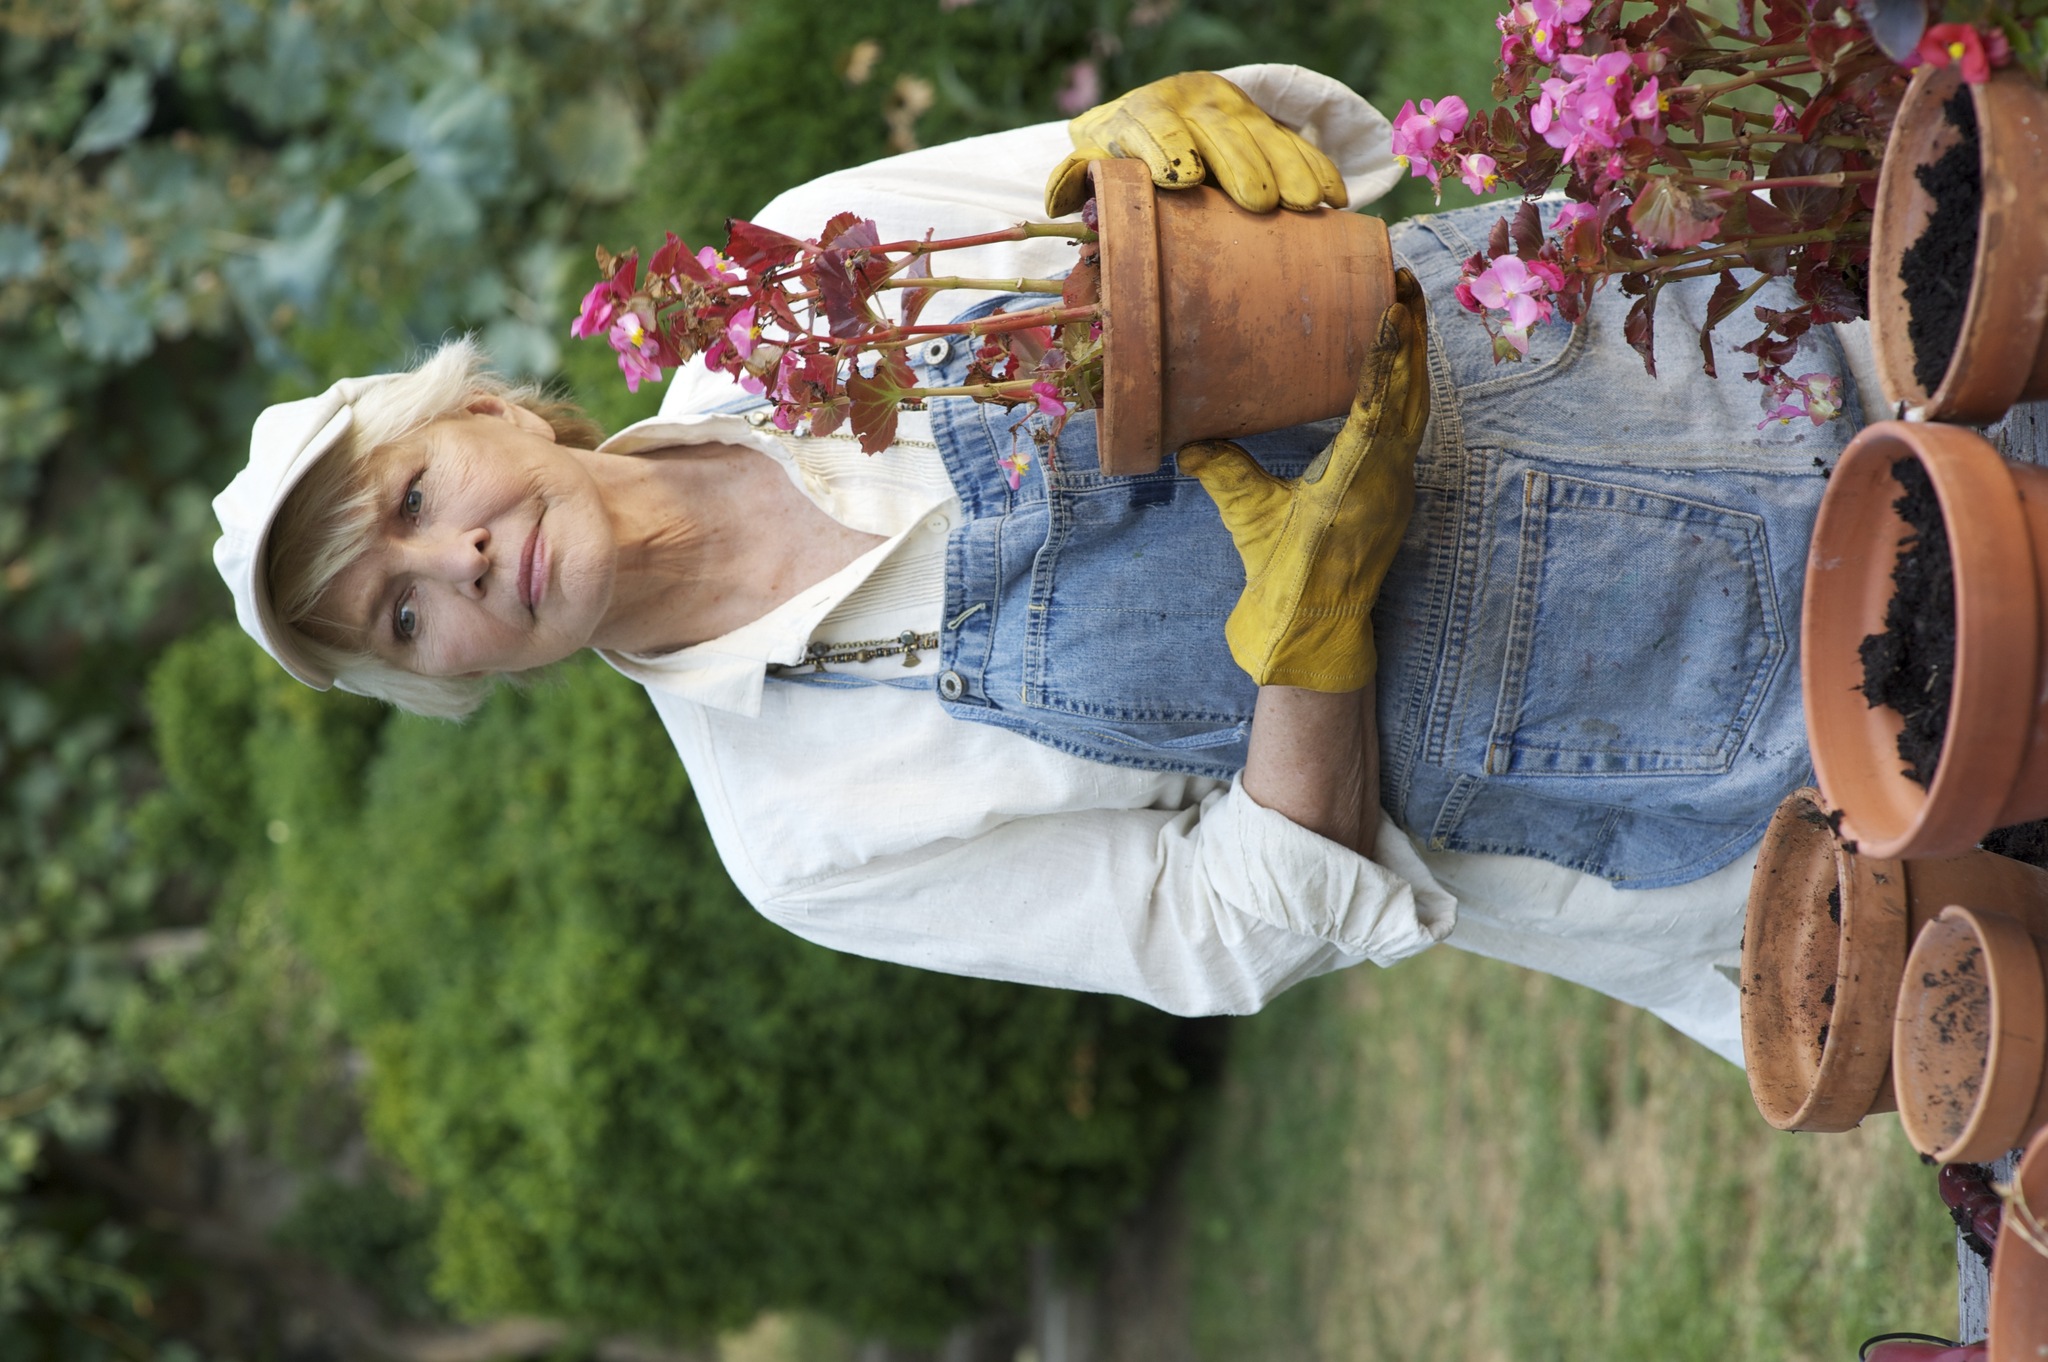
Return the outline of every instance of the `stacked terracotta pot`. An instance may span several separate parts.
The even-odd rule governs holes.
[[[1870,285],[1873,347],[1887,405],[1902,417],[1865,428],[1833,469],[1809,551],[1802,621],[1803,702],[1818,788],[1789,797],[1769,830],[1750,898],[1742,978],[1745,1056],[1758,1109],[1780,1129],[1844,1130],[1871,1112],[1896,1108],[1912,1145],[1940,1162],[1987,1162],[2032,1139],[1995,1259],[1989,1343],[1990,1362],[2048,1357],[2048,1240],[2032,1213],[2048,1211],[2048,873],[1976,848],[1991,831],[2048,817],[2048,470],[2007,460],[1968,423],[1998,422],[2015,403],[2048,398],[2048,93],[2017,68],[1965,86],[1956,67],[1921,67],[1897,113],[1877,193]]]

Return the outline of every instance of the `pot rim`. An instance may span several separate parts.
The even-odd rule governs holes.
[[[2035,940],[2019,922],[2003,914],[1950,904],[1923,930],[1907,961],[1895,1018],[1894,1053],[1901,1125],[1915,1149],[1941,1162],[1985,1162],[2004,1154],[2024,1125],[2040,1088],[2044,1055],[2048,1055],[2048,1001]],[[1906,1006],[1927,955],[1964,940],[1975,941],[1984,962],[1988,1007],[1988,1036],[1980,1088],[1963,1127],[1946,1145],[1920,1121],[1920,1104],[1908,1098],[1918,1041],[1927,1034],[1918,1013]]]
[[[1161,289],[1156,191],[1151,175],[1143,160],[1117,157],[1091,161],[1088,172],[1096,191],[1104,347],[1104,391],[1097,415],[1098,461],[1103,473],[1146,473],[1156,470],[1164,460],[1163,356],[1161,349]]]
[[[2013,336],[2038,338],[2048,315],[2048,262],[2040,258],[2040,230],[2018,188],[2048,178],[2048,148],[2036,123],[2048,123],[2048,95],[2016,68],[1995,72],[1988,82],[1969,86],[1978,124],[1982,194],[1969,294],[1955,349],[1934,394],[1926,394],[1915,374],[1901,266],[1904,255],[1925,230],[1927,195],[1913,171],[1932,160],[1933,147],[1953,145],[1941,108],[1962,82],[1957,68],[1924,66],[1913,76],[1896,116],[1883,159],[1872,226],[1873,294],[1871,339],[1887,403],[1907,405],[1919,419],[1987,423],[1998,419],[2017,401],[2034,371],[2037,344],[2013,344]]]
[[[1848,853],[1827,825],[1818,790],[1807,786],[1786,797],[1771,818],[1752,877],[1742,941],[1740,1010],[1746,1072],[1758,1112],[1776,1129],[1835,1133],[1853,1128],[1873,1109],[1891,1064],[1893,1009],[1908,947],[1907,878],[1900,863]],[[1829,975],[1835,992],[1826,1041],[1815,1061],[1803,1035],[1792,1034],[1789,999],[1819,954],[1813,933],[1800,930],[1811,923],[1813,875],[1830,871],[1840,892],[1841,914]],[[1791,906],[1785,902],[1788,887],[1803,900]]]
[[[2033,551],[2018,489],[2005,462],[1984,438],[1960,426],[1889,421],[1868,426],[1846,448],[1828,481],[1811,542],[1802,605],[1802,699],[1817,782],[1830,806],[1844,811],[1842,834],[1867,855],[1888,859],[1962,854],[1994,826],[2019,771],[2032,727],[2039,629]],[[1890,464],[1907,455],[1917,456],[1930,476],[1948,532],[1956,594],[1957,651],[1943,755],[1931,787],[1924,789],[1903,774],[1895,750],[1904,719],[1890,708],[1868,706],[1862,699],[1861,639],[1883,629],[1898,541],[1910,532],[1890,503],[1900,494]]]
[[[2019,1357],[2038,1349],[2048,1323],[2048,1250],[2030,1243],[2025,1236],[2002,1229],[1991,1269],[1987,1338],[1991,1358]],[[2039,1220],[2048,1221],[2048,1127],[2031,1139],[2013,1180],[2014,1190]]]

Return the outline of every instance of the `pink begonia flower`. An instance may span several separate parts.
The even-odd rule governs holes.
[[[1547,292],[1554,293],[1563,289],[1566,281],[1562,267],[1555,261],[1539,259],[1524,262],[1530,275]]]
[[[618,360],[630,392],[636,392],[640,381],[661,381],[662,371],[655,357],[659,348],[659,339],[637,314],[629,311],[620,316],[610,332],[609,342],[618,354]]]
[[[1460,163],[1460,176],[1464,184],[1476,195],[1489,193],[1498,185],[1497,163],[1493,157],[1480,153],[1471,153],[1462,157]]]
[[[1530,0],[1533,21],[1529,33],[1532,54],[1548,65],[1557,62],[1567,49],[1577,47],[1582,38],[1576,26],[1591,9],[1591,0]]]
[[[1794,132],[1797,124],[1797,116],[1794,110],[1781,101],[1774,103],[1772,123],[1772,132],[1781,134]]]
[[[771,422],[777,429],[786,433],[796,429],[801,419],[801,414],[795,403],[785,402],[777,405]]]
[[[1471,281],[1473,297],[1489,310],[1504,311],[1511,329],[1522,332],[1550,315],[1549,303],[1541,296],[1546,287],[1543,278],[1534,275],[1519,257],[1508,254],[1494,261]]]
[[[729,320],[724,334],[739,359],[744,362],[753,354],[759,334],[754,325],[756,310],[752,305],[736,311]]]
[[[1511,326],[1505,328],[1495,336],[1495,357],[1497,361],[1505,357],[1501,352],[1504,344],[1517,355],[1523,358],[1527,357],[1529,344],[1527,327],[1517,327]]]
[[[582,301],[577,318],[572,323],[571,336],[580,339],[596,336],[611,326],[624,299],[613,281],[607,280],[598,284],[587,293]]]
[[[1050,379],[1042,379],[1032,383],[1030,391],[1036,402],[1038,411],[1048,416],[1059,417],[1067,415],[1070,409],[1060,396],[1057,386]]]
[[[700,249],[695,258],[700,267],[709,275],[712,285],[726,287],[743,283],[743,278],[729,259],[709,245]]]
[[[1462,98],[1452,95],[1440,101],[1422,100],[1418,108],[1412,101],[1404,102],[1393,123],[1393,149],[1397,155],[1426,156],[1437,145],[1449,142],[1462,132],[1469,118],[1469,110]]]
[[[1549,230],[1553,233],[1561,233],[1567,231],[1579,222],[1597,218],[1598,210],[1594,205],[1575,202],[1567,202],[1550,225]]]
[[[1541,94],[1537,102],[1532,108],[1529,116],[1532,129],[1554,147],[1563,147],[1564,141],[1550,136],[1550,129],[1557,124],[1564,111],[1566,103],[1576,88],[1574,83],[1554,76],[1543,82],[1540,88]]]
[[[1629,115],[1640,123],[1646,122],[1655,125],[1668,104],[1660,94],[1658,81],[1652,76],[1639,87],[1629,104]]]
[[[1971,25],[1960,23],[1933,24],[1926,30],[1913,54],[1912,67],[1924,64],[1943,67],[1956,63],[1966,83],[1981,84],[1988,80],[1992,66],[1992,59],[1982,35]]]
[[[1787,424],[1803,415],[1818,427],[1837,416],[1842,412],[1843,385],[1840,377],[1820,371],[1803,375],[1794,380],[1778,379],[1765,394],[1766,416],[1757,425],[1761,429],[1773,423]],[[1774,409],[1769,404],[1775,399],[1779,403]]]
[[[1009,455],[998,460],[998,465],[1006,471],[1008,484],[1011,490],[1015,491],[1020,487],[1022,476],[1029,467],[1031,461],[1029,452],[1021,448],[1014,448]]]
[[[1482,315],[1485,310],[1484,305],[1479,302],[1473,293],[1471,280],[1463,279],[1454,287],[1454,295],[1459,304],[1469,312]]]

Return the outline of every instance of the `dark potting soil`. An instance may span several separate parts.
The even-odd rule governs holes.
[[[1963,83],[1943,108],[1945,120],[1960,131],[1961,138],[1932,164],[1915,168],[1915,176],[1935,206],[1921,237],[1902,253],[1900,270],[1909,311],[1908,336],[1914,350],[1914,373],[1923,390],[1931,395],[1939,387],[1959,339],[1970,288],[1978,236],[1982,193],[1978,130],[1969,85]]]
[[[1913,531],[1902,540],[1892,574],[1894,593],[1885,613],[1885,632],[1864,637],[1859,648],[1864,674],[1862,689],[1869,706],[1886,705],[1902,715],[1906,723],[1896,742],[1906,776],[1925,787],[1932,783],[1939,763],[1950,703],[1955,651],[1955,605],[1952,567],[1945,525],[1930,480],[1918,458],[1908,456],[1893,463],[1892,473],[1905,492],[1891,504]]]
[[[1985,836],[1980,845],[1988,851],[2044,869],[2048,869],[2048,821],[2038,821],[1993,830]]]

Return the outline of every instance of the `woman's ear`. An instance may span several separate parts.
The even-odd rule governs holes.
[[[470,414],[503,420],[529,433],[553,442],[556,438],[553,427],[542,417],[521,405],[493,395],[482,395],[471,400],[465,408]]]

